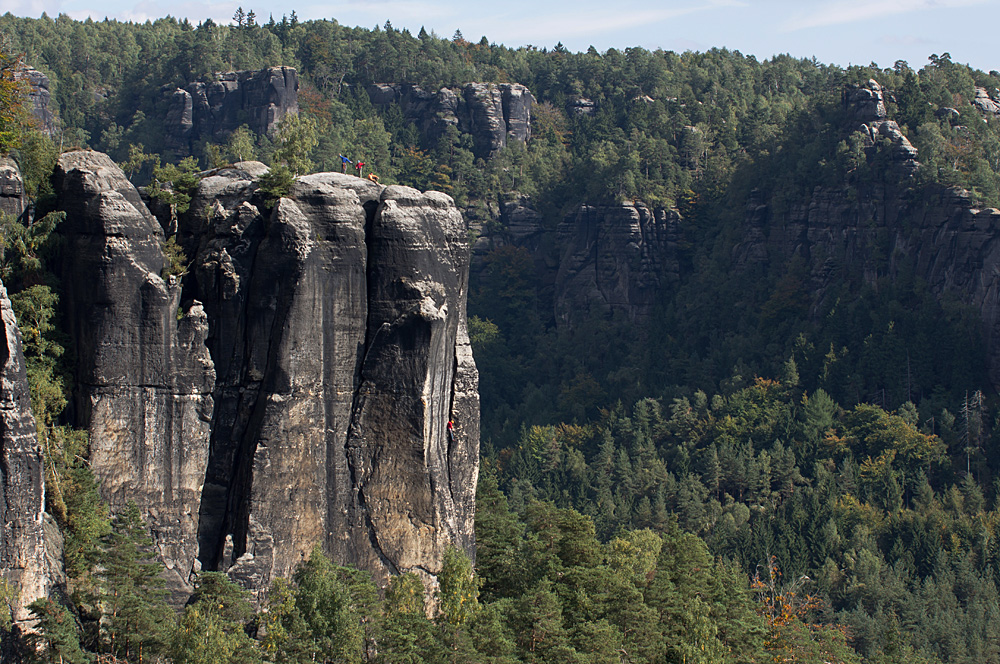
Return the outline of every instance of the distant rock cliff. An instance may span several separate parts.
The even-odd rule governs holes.
[[[511,140],[526,142],[531,138],[531,111],[534,99],[529,90],[521,84],[500,84],[470,83],[460,89],[443,88],[436,93],[427,91],[415,85],[372,84],[367,89],[369,97],[374,105],[384,108],[392,104],[398,104],[404,117],[418,126],[427,137],[436,142],[451,126],[472,136],[476,156],[487,159],[493,156]]]
[[[478,379],[467,336],[465,314],[469,253],[466,223],[447,195],[383,186],[340,173],[299,177],[288,197],[268,206],[258,195],[255,177],[265,170],[261,164],[242,164],[204,179],[188,214],[180,219],[179,236],[191,260],[186,276],[163,279],[162,229],[114,164],[98,153],[81,152],[62,155],[54,182],[67,219],[60,228],[68,245],[62,275],[67,294],[67,317],[78,360],[77,413],[91,435],[91,465],[113,507],[135,499],[147,517],[179,602],[189,589],[193,569],[224,569],[251,588],[264,591],[276,576],[288,576],[318,543],[339,562],[369,569],[383,582],[390,573],[416,571],[432,585],[447,547],[454,544],[474,555],[473,516],[478,460]],[[445,432],[448,420],[456,422],[454,441]]]
[[[644,323],[655,304],[661,300],[663,289],[677,283],[680,277],[679,245],[683,237],[682,218],[676,210],[650,207],[638,202],[615,205],[582,205],[557,223],[548,222],[533,208],[530,199],[512,195],[499,203],[497,226],[503,230],[485,229],[475,244],[474,274],[479,282],[490,277],[478,269],[489,252],[501,246],[519,247],[529,252],[535,265],[538,297],[558,325],[571,326],[589,317],[618,314],[635,323]]]
[[[201,140],[223,142],[230,133],[245,123],[256,134],[265,135],[288,114],[298,112],[298,77],[295,69],[288,67],[272,67],[261,70],[217,73],[213,81],[192,83],[183,88],[164,88],[163,94],[170,96],[169,109],[164,123],[166,148],[185,154],[190,154],[196,141]]]
[[[30,67],[26,67],[18,72],[18,77],[28,82],[28,104],[38,129],[47,136],[52,137],[59,132],[59,123],[52,109],[50,82],[49,78],[42,72]]]

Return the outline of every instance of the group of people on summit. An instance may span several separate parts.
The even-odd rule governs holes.
[[[366,163],[360,160],[355,162],[341,154],[339,156],[342,162],[342,173],[346,173],[347,167],[349,165],[353,165],[357,172],[357,177],[364,177],[364,168]],[[373,172],[368,172],[367,179],[378,184],[379,181],[379,176]]]

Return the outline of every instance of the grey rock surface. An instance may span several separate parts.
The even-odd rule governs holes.
[[[418,571],[432,585],[447,544],[454,543],[473,553],[472,519],[478,459],[478,380],[464,327],[468,264],[465,223],[449,197],[401,188],[386,188],[350,175],[324,173],[302,177],[270,213],[258,207],[251,184],[234,170],[204,180],[191,211],[186,221],[196,227],[207,217],[211,228],[186,233],[202,237],[195,252],[197,288],[213,322],[209,345],[219,371],[211,453],[201,512],[201,562],[207,569],[223,569],[254,588],[265,588],[277,576],[288,576],[318,543],[337,561],[369,569],[383,583],[391,572]],[[449,447],[444,427],[450,417],[456,420],[457,441]]]
[[[471,83],[458,90],[443,88],[434,94],[415,85],[391,84],[372,84],[366,88],[369,98],[374,105],[385,107],[396,103],[406,120],[415,124],[423,134],[434,143],[452,127],[472,136],[476,156],[487,160],[511,140],[527,142],[531,134],[531,114],[534,98],[525,86],[518,84],[501,84]]]
[[[77,363],[75,405],[77,424],[90,430],[90,465],[113,509],[118,509],[133,499],[142,509],[163,562],[168,568],[169,586],[179,601],[190,589],[192,566],[197,554],[197,519],[208,454],[209,426],[213,411],[214,365],[205,345],[208,323],[204,309],[195,301],[180,310],[181,290],[178,280],[160,278],[164,263],[162,230],[118,167],[104,154],[92,152],[74,152],[61,155],[52,179],[61,209],[67,214],[59,229],[65,247],[59,271],[63,282],[65,316]]]
[[[50,84],[49,78],[42,72],[30,67],[26,67],[18,72],[18,76],[29,83],[28,96],[31,113],[40,131],[50,137],[55,136],[59,130],[59,123],[52,108]]]
[[[1000,115],[1000,106],[985,88],[976,86],[975,91],[975,96],[971,103],[979,109],[983,114]]]
[[[19,218],[25,211],[27,204],[27,200],[22,177],[17,163],[11,158],[4,156],[0,156],[0,212]]]
[[[383,584],[390,573],[416,571],[432,587],[446,548],[454,543],[474,555],[473,513],[478,461],[478,378],[467,335],[465,307],[469,261],[466,223],[448,195],[382,186],[347,174],[323,173],[298,178],[287,197],[268,204],[258,195],[256,179],[267,167],[248,161],[204,177],[187,213],[179,218],[177,236],[191,260],[187,274],[163,281],[162,229],[113,162],[97,152],[63,154],[54,177],[60,207],[68,216],[59,229],[67,250],[60,270],[66,293],[66,316],[79,366],[75,406],[79,422],[90,430],[92,467],[114,508],[134,499],[149,523],[178,604],[189,594],[192,569],[224,570],[251,589],[263,594],[277,576],[288,577],[318,544],[338,562],[368,569]],[[445,433],[448,420],[455,420],[455,440]]]
[[[878,122],[885,119],[887,113],[884,101],[883,89],[875,79],[870,79],[866,84],[848,86],[843,93],[843,105],[852,112],[854,119],[862,123],[869,123]]]
[[[873,147],[882,139],[887,139],[892,145],[891,157],[902,174],[910,176],[914,175],[920,167],[917,157],[917,150],[903,133],[896,122],[888,119],[885,104],[885,91],[874,79],[870,79],[867,84],[861,86],[853,85],[846,88],[843,94],[842,101],[846,110],[850,113],[853,119],[861,122],[859,129],[866,137],[868,147]]]
[[[260,135],[268,134],[288,113],[298,113],[298,77],[295,69],[288,67],[273,67],[260,70],[218,73],[211,82],[198,81],[183,88],[165,88],[162,93],[169,98],[168,109],[164,124],[166,132],[166,147],[189,155],[195,141],[202,140],[224,141],[228,134],[244,124]]]
[[[613,312],[623,313],[630,321],[642,323],[658,299],[659,290],[677,282],[679,275],[677,249],[682,219],[675,209],[651,209],[640,203],[615,206],[583,206],[562,221],[557,230],[561,257],[556,279],[554,308],[557,322],[570,325],[577,319],[594,315],[606,315]]]
[[[47,596],[52,585],[49,561],[46,556],[46,542],[43,517],[45,487],[42,459],[34,418],[31,412],[30,394],[21,344],[21,336],[5,287],[0,282],[0,309],[5,337],[0,354],[0,520],[0,577],[21,592],[13,611],[15,621],[21,623],[29,618],[26,606],[36,599]]]

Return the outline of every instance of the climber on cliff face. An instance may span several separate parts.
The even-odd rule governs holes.
[[[453,420],[449,420],[447,424],[447,432],[448,440],[449,444],[454,444],[455,440],[455,436],[453,424]]]
[[[347,164],[353,164],[353,162],[348,158],[341,154],[339,156],[342,161],[342,173],[346,174],[346,168]]]

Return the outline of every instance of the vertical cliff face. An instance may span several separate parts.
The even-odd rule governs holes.
[[[468,263],[465,223],[449,197],[402,188],[385,188],[355,177],[333,173],[303,176],[267,217],[253,196],[256,187],[247,171],[231,170],[205,180],[192,208],[185,233],[189,239],[201,237],[195,258],[198,297],[204,300],[213,326],[209,344],[219,370],[211,454],[201,513],[201,562],[207,568],[224,569],[258,588],[290,572],[319,543],[337,560],[371,570],[383,581],[387,574],[413,569],[436,575],[445,548],[453,543],[472,552],[472,515],[478,458],[478,383],[465,329],[465,303]],[[457,420],[455,443],[449,444],[445,428],[450,418]],[[207,216],[211,228],[205,233],[192,228]]]
[[[677,247],[680,236],[681,215],[675,210],[651,209],[641,204],[624,204],[617,206],[583,206],[562,221],[557,230],[557,240],[561,255],[556,281],[555,316],[561,323],[572,323],[575,318],[591,314],[606,315],[613,312],[624,313],[632,322],[642,322],[660,298],[660,290],[679,280],[679,267]]]
[[[471,551],[475,478],[478,461],[478,417],[477,377],[464,327],[468,260],[464,221],[448,196],[434,192],[423,194],[405,187],[390,187],[383,192],[371,233],[368,327],[364,362],[348,440],[349,458],[356,481],[358,503],[365,513],[374,548],[389,572],[415,570],[433,574],[439,569],[444,548],[453,542]],[[456,422],[453,442],[446,429],[450,419]]]
[[[851,275],[860,275],[871,284],[883,277],[895,279],[904,266],[939,296],[949,296],[979,309],[989,358],[988,374],[994,386],[1000,383],[1000,210],[974,207],[964,190],[937,187],[909,190],[901,186],[883,184],[867,189],[862,195],[847,189],[817,188],[807,200],[776,213],[760,193],[752,199],[745,218],[743,241],[733,249],[734,269],[743,270],[754,264],[800,256],[807,260],[810,270],[809,290],[816,306],[824,302],[830,285]]]
[[[490,251],[502,246],[514,246],[525,250],[531,255],[536,271],[536,293],[558,325],[570,326],[590,316],[622,315],[632,322],[642,324],[662,297],[662,290],[680,282],[680,243],[683,237],[681,216],[675,209],[651,208],[639,202],[615,205],[581,205],[557,224],[547,223],[526,197],[510,196],[499,204],[499,230],[484,228],[474,248],[480,266]],[[475,276],[481,283],[490,276],[479,271]]]
[[[15,622],[29,618],[25,607],[37,598],[47,596],[51,583],[46,563],[43,521],[44,497],[44,479],[42,461],[31,405],[20,334],[6,290],[0,282],[0,314],[4,329],[4,339],[0,347],[0,516],[3,520],[0,535],[0,576],[21,593],[14,611]]]
[[[457,91],[444,87],[435,94],[413,85],[372,84],[366,88],[373,105],[384,107],[397,103],[404,117],[418,126],[431,141],[435,141],[451,126],[472,136],[476,156],[487,159],[493,156],[511,140],[527,142],[531,134],[531,110],[535,100],[528,88],[519,84],[470,83]]]
[[[169,96],[169,106],[165,122],[167,148],[190,153],[194,142],[200,139],[219,141],[243,124],[248,125],[251,130],[262,135],[266,134],[289,113],[298,112],[298,79],[296,70],[289,67],[272,67],[260,70],[218,73],[213,81],[192,83],[183,88],[168,88],[163,92]]]
[[[30,67],[24,67],[18,74],[19,79],[27,81],[29,86],[28,93],[28,100],[32,115],[35,120],[40,131],[50,137],[55,136],[59,130],[59,122],[52,109],[50,82],[49,78],[42,72]]]
[[[197,551],[197,518],[208,453],[209,426],[213,410],[214,368],[204,342],[208,327],[204,309],[196,303],[179,312],[181,290],[175,280],[163,281],[162,231],[130,183],[107,156],[89,151],[61,155],[53,179],[60,207],[67,215],[59,230],[64,239],[61,273],[64,292],[63,305],[77,363],[75,404],[77,424],[90,430],[91,466],[105,496],[116,509],[132,499],[143,508],[157,547],[171,575],[171,589],[182,593],[190,588],[190,574]]]
[[[181,600],[193,568],[224,569],[249,587],[264,591],[277,576],[287,576],[319,544],[338,562],[364,567],[384,581],[389,573],[417,570],[432,584],[447,546],[454,544],[473,554],[473,511],[478,459],[478,379],[467,336],[465,308],[469,255],[466,224],[449,197],[330,173],[300,177],[287,197],[267,206],[256,192],[260,164],[242,164],[204,179],[177,233],[192,261],[181,280],[160,279],[162,230],[113,163],[95,152],[63,155],[54,181],[67,219],[60,228],[67,242],[62,272],[67,293],[67,316],[79,363],[77,412],[91,434],[91,464],[113,506],[133,499],[142,507]],[[447,434],[447,421],[455,420],[454,439]]]

